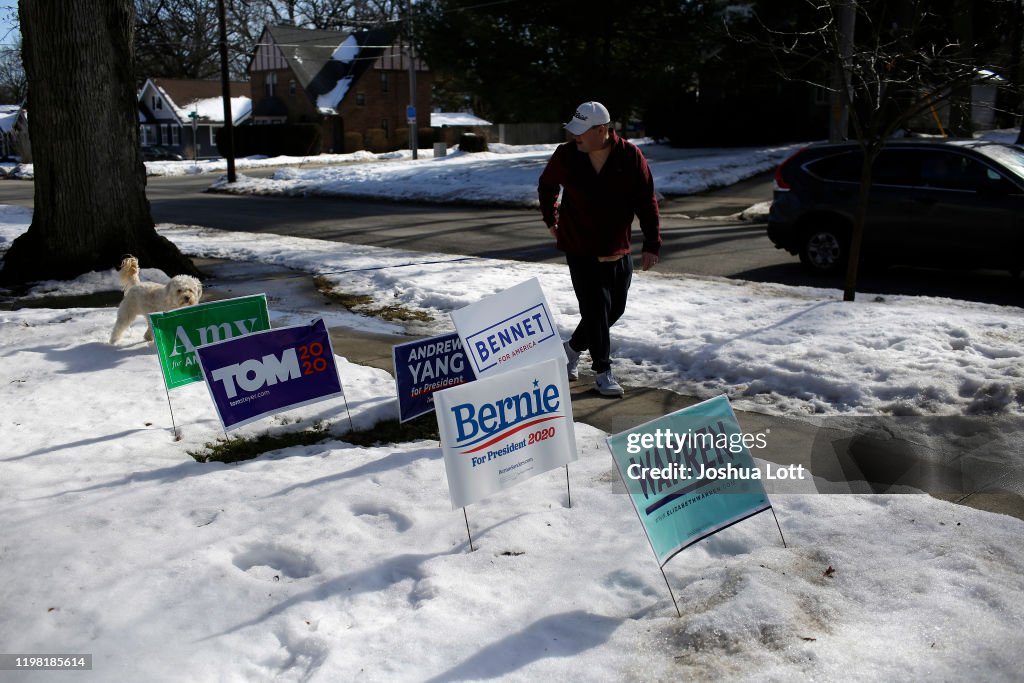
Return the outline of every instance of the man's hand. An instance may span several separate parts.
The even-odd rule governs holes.
[[[548,229],[551,235],[557,239],[557,225],[555,226],[549,226]]]
[[[652,269],[659,261],[658,255],[648,252],[642,252],[642,270],[645,271]]]

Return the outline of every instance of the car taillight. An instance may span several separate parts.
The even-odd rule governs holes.
[[[777,191],[788,191],[791,189],[788,181],[783,177],[783,168],[805,149],[801,148],[785,159],[777,168],[774,175],[774,189]]]

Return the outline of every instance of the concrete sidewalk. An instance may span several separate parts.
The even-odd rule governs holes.
[[[895,493],[923,491],[942,499],[1024,519],[1024,480],[1019,463],[961,458],[957,446],[923,452],[920,438],[894,430],[892,417],[828,418],[789,418],[737,410],[739,424],[745,433],[767,433],[767,447],[756,451],[754,456],[779,465],[803,465],[815,478],[801,483],[765,482],[769,493]],[[227,298],[265,292],[272,310],[276,301],[287,302],[287,309],[310,313],[310,318],[339,307],[318,291],[309,275],[271,265],[195,259],[196,265],[207,275],[205,299]],[[628,386],[622,399],[600,396],[593,387],[593,378],[581,364],[581,378],[571,386],[574,419],[612,434],[699,402],[700,399],[657,388]],[[358,364],[380,368],[393,374],[391,347],[416,337],[373,333],[346,328],[330,328],[334,353]],[[995,418],[927,418],[970,422],[952,431],[972,434],[972,444],[978,443],[978,432],[1006,432],[1006,426]],[[1014,426],[1024,438],[1024,419]]]

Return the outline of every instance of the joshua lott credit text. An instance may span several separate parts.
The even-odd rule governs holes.
[[[638,461],[631,458],[626,473],[629,478],[650,485],[644,487],[644,494],[651,488],[660,491],[668,482],[688,480],[745,480],[758,479],[779,480],[805,479],[806,471],[803,465],[778,466],[767,463],[765,469],[733,462],[736,456],[745,450],[766,448],[768,432],[750,433],[730,432],[721,421],[717,423],[718,429],[708,426],[680,433],[663,427],[649,432],[635,432],[627,436],[626,450],[630,455],[645,454]]]

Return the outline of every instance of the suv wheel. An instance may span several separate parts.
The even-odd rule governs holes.
[[[830,274],[838,271],[845,266],[848,256],[848,249],[849,241],[848,232],[835,223],[822,223],[805,231],[803,240],[800,246],[799,256],[802,263],[813,272],[821,274]]]

